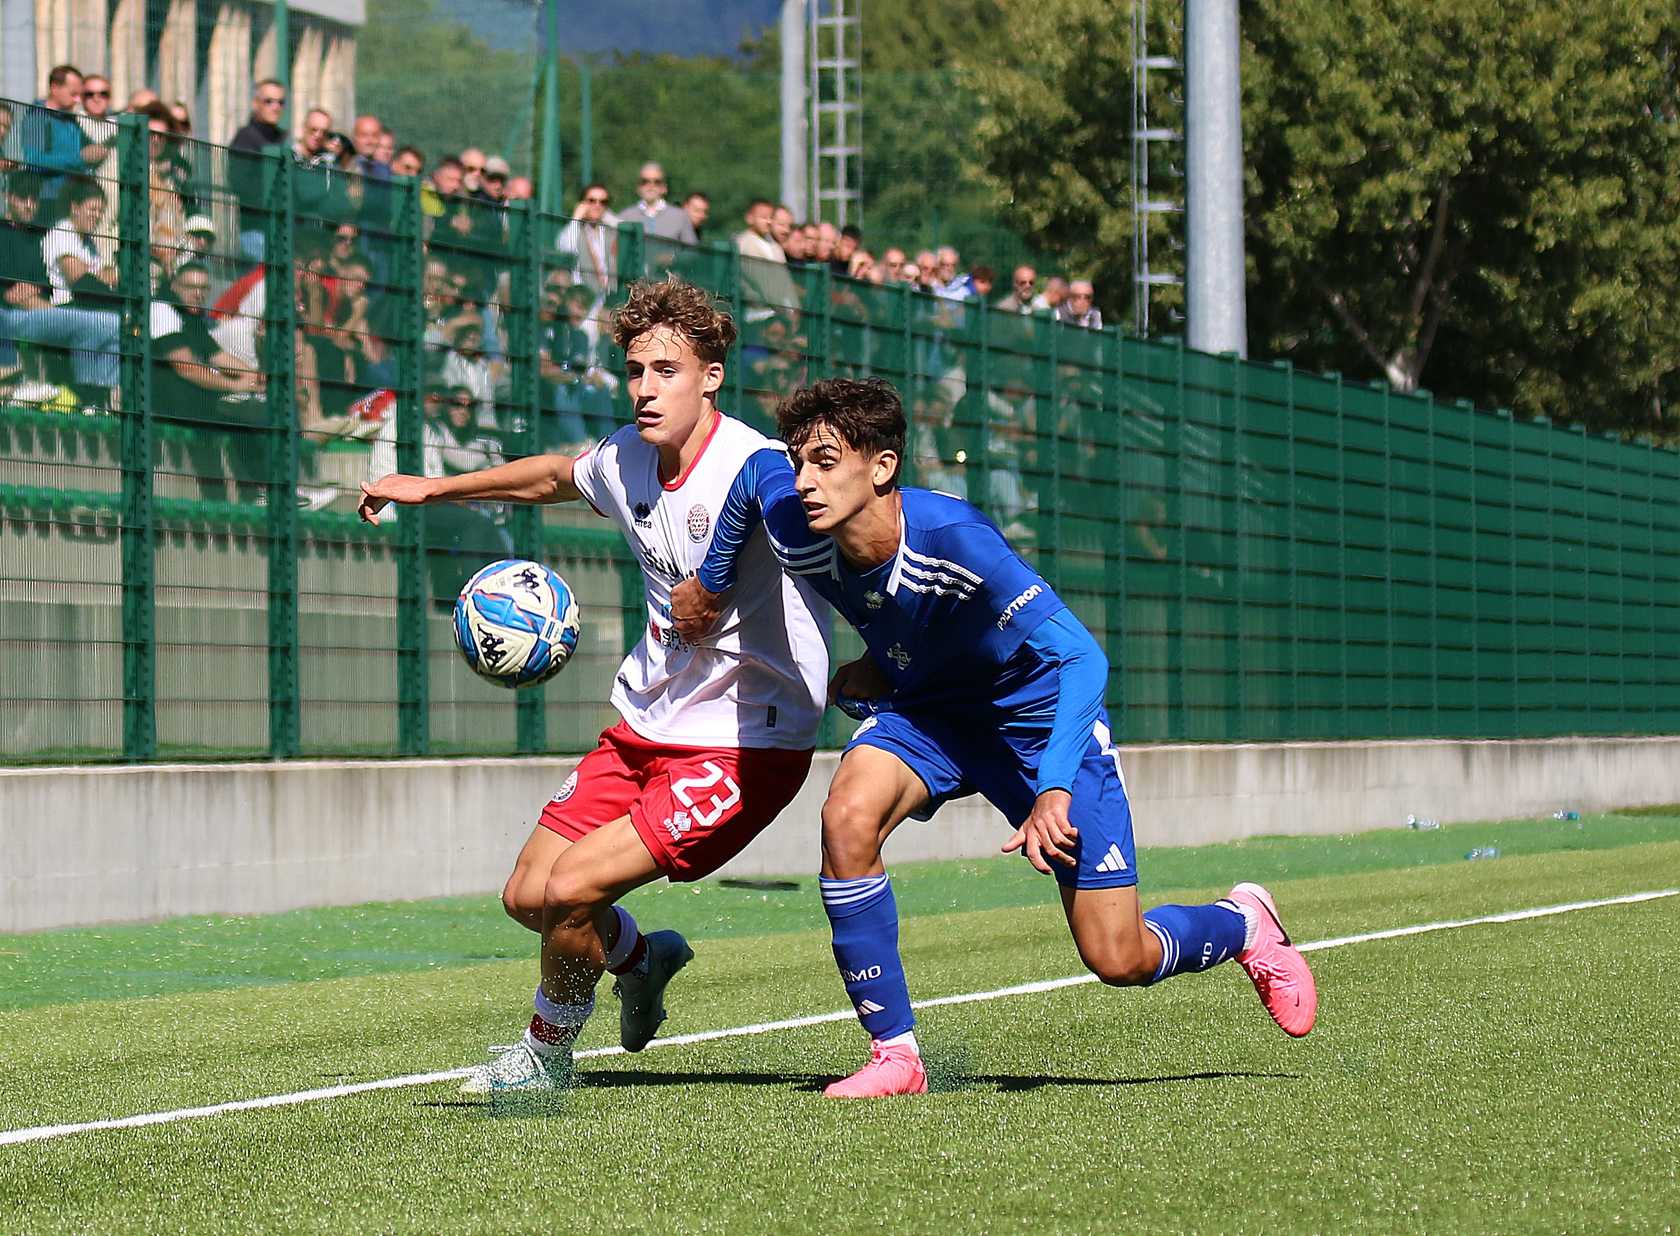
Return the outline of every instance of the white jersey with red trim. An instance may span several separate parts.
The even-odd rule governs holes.
[[[574,462],[573,481],[595,511],[619,525],[643,570],[647,628],[618,671],[611,700],[631,728],[648,739],[684,746],[804,749],[813,747],[825,703],[828,663],[826,603],[802,581],[783,574],[760,528],[741,552],[738,580],[713,631],[696,646],[680,638],[670,624],[670,590],[704,562],[719,511],[746,459],[774,442],[743,422],[722,414],[688,470],[670,483],[661,480],[657,448],[642,440],[633,424],[621,428]]]

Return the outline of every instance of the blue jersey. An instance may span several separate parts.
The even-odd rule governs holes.
[[[1010,545],[992,521],[970,503],[950,495],[904,487],[899,548],[889,560],[861,572],[848,564],[831,538],[809,530],[786,454],[767,448],[751,456],[743,466],[720,513],[710,550],[698,573],[701,583],[715,593],[732,586],[735,556],[761,518],[782,569],[803,579],[856,628],[893,687],[891,707],[904,710],[931,709],[995,730],[1056,728],[1045,756],[1038,781],[1067,789],[1101,704],[1107,671],[1106,659],[1046,581]]]
[[[975,507],[959,498],[917,488],[903,488],[900,544],[892,559],[862,572],[847,564],[832,539],[809,529],[802,506],[792,489],[792,470],[784,455],[768,449],[749,458],[721,512],[711,551],[700,571],[701,582],[714,592],[732,584],[732,551],[763,515],[772,548],[787,572],[801,577],[855,627],[892,684],[896,705],[959,702],[1017,712],[1055,699],[1055,675],[1038,658],[1015,656],[1027,636],[1063,604],[1045,580],[1011,548],[997,527]]]

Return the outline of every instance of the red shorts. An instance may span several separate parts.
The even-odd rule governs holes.
[[[794,797],[807,776],[814,752],[807,750],[680,747],[643,738],[622,721],[601,734],[598,748],[586,755],[540,816],[539,823],[574,842],[626,814],[661,870],[674,882],[695,881],[717,870],[755,838]]]

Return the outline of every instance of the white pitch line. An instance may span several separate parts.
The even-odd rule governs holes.
[[[281,1107],[381,1090],[411,1087],[464,1078],[472,1070],[458,1068],[210,1105],[78,1123],[31,1127],[0,1132],[0,1146],[53,1139],[86,1132],[142,1127],[242,1111]],[[1390,929],[1303,943],[1299,947],[1302,953],[1481,925],[1510,923],[1597,908],[1652,901],[1680,895],[1679,887]],[[647,1049],[676,1047],[717,1040],[763,1034],[855,1019],[855,1010],[846,1010],[654,1039]],[[1044,992],[1096,982],[1094,974],[1031,982],[992,990],[913,1001],[916,1009],[980,1002]],[[620,1045],[575,1052],[578,1060],[626,1054]]]

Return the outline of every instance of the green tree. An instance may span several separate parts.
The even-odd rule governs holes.
[[[1607,424],[1644,424],[1662,405],[1676,376],[1677,315],[1668,292],[1680,274],[1680,166],[1671,47],[1680,47],[1680,20],[1671,5],[1642,0],[1609,7],[1571,0],[1516,6],[1493,0],[1442,6],[1426,0],[1255,0],[1242,8],[1251,348],[1310,366],[1385,377],[1402,390],[1425,384],[1482,402]],[[1128,152],[1129,14],[1098,0],[1040,0],[1006,9],[1011,43],[1057,49],[1036,96],[1020,70],[977,69],[974,80],[990,112],[981,130],[987,169],[1033,237],[1108,280],[1129,275]]]

